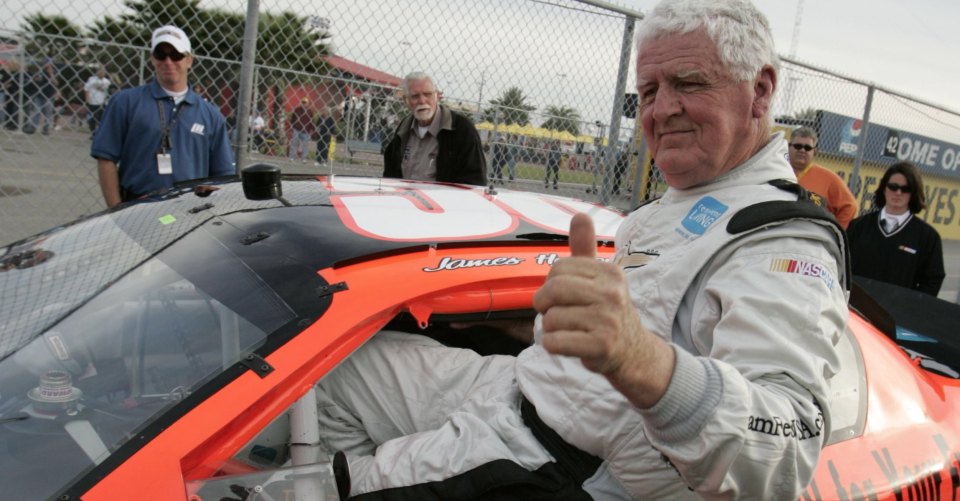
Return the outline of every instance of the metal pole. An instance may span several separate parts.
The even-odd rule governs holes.
[[[633,190],[629,206],[630,211],[635,210],[640,204],[640,193],[642,188],[643,178],[643,172],[646,168],[647,145],[645,139],[642,134],[640,136],[639,147],[636,153],[637,157],[636,166],[637,164]]]
[[[365,110],[363,136],[363,141],[367,143],[369,135],[370,120],[370,116],[372,105],[371,95],[368,90],[364,93],[365,101]]]
[[[612,188],[612,174],[616,165],[620,124],[623,111],[627,77],[631,55],[631,43],[633,39],[634,29],[637,18],[629,16],[625,18],[625,24],[622,41],[620,62],[618,72],[617,81],[611,116],[608,144],[604,161],[604,176],[599,201],[601,205],[608,205],[610,188]]]
[[[18,121],[17,128],[18,132],[23,132],[26,118],[26,109],[24,105],[24,96],[25,76],[27,69],[25,55],[25,49],[20,49],[20,56],[19,83],[18,98]]]
[[[145,84],[145,77],[146,55],[146,51],[140,51],[140,61],[138,73],[138,85],[141,86]]]
[[[481,73],[481,77],[479,89],[478,106],[478,116],[477,120],[481,120],[483,115],[482,104],[483,88],[485,76],[485,69]]]
[[[244,149],[247,141],[248,132],[247,127],[240,127],[239,123],[245,123],[250,113],[254,72],[255,74],[256,46],[258,30],[259,6],[259,0],[248,0],[248,4],[244,39],[241,72],[240,93],[237,112],[238,132],[234,149],[237,172],[239,174],[243,166]]]
[[[259,98],[258,91],[258,86],[259,74],[256,69],[256,65],[254,63],[254,73],[251,94],[252,95],[250,109],[251,107],[250,113],[252,113]],[[238,144],[242,144],[246,146],[246,151],[253,151],[252,144],[247,144],[247,141],[241,142],[239,140],[239,128],[241,127],[241,123],[245,123],[249,133],[249,116],[246,118],[238,117],[238,127],[237,136]],[[238,106],[239,107],[240,96],[237,96]],[[261,131],[261,139],[263,134],[266,131]],[[265,125],[264,129],[266,129]]]
[[[866,104],[862,120],[862,124],[857,152],[854,161],[854,167],[848,184],[849,190],[853,193],[855,198],[859,198],[860,185],[859,172],[863,157],[868,132],[869,122],[875,88],[869,85]]]

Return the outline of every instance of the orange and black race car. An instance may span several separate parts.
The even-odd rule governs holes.
[[[315,406],[309,399],[314,384],[384,326],[437,336],[484,353],[513,353],[519,348],[505,337],[447,329],[449,322],[526,317],[552,263],[569,254],[566,237],[571,215],[586,211],[596,222],[599,257],[613,256],[612,239],[623,215],[593,204],[555,196],[445,184],[339,177],[279,177],[277,169],[258,165],[244,172],[244,182],[224,180],[174,188],[7,246],[0,261],[0,498],[9,500],[166,501],[336,499],[343,494],[343,465],[317,451]],[[956,378],[958,340],[949,335],[960,307],[867,281],[855,288],[847,334],[840,341],[843,371],[831,381],[837,419],[813,481],[801,498],[808,500],[957,500],[960,489],[960,383]]]

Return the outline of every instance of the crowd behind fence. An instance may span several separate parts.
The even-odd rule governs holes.
[[[151,81],[154,72],[147,47],[151,30],[166,23],[183,27],[192,38],[195,59],[190,78],[192,89],[219,109],[227,121],[239,165],[261,162],[276,163],[287,173],[378,175],[383,171],[381,149],[407,112],[399,92],[402,75],[418,70],[434,75],[446,106],[473,119],[483,141],[491,183],[503,183],[505,188],[571,196],[628,210],[665,190],[626,102],[632,83],[632,35],[643,14],[596,1],[468,0],[388,0],[334,3],[320,8],[308,2],[271,0],[249,3],[258,10],[229,9],[201,0],[94,1],[66,4],[21,0],[0,6],[0,78],[0,220],[0,241],[7,243],[104,209],[95,160],[89,157],[90,130],[96,126],[97,106],[89,101],[88,82],[104,69],[111,93]],[[956,214],[960,144],[960,116],[952,110],[784,57],[775,109],[779,129],[811,124],[821,133],[817,161],[849,179],[863,211],[872,208],[871,190],[884,166],[899,158],[914,160],[924,172],[931,209],[923,216],[947,238],[960,239],[960,214]],[[293,140],[289,116],[303,102],[318,119],[329,114],[334,121],[329,148],[318,136],[305,143]],[[550,172],[551,159],[560,159],[557,174]]]

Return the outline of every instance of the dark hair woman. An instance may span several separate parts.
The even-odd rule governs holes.
[[[852,220],[847,230],[850,242],[852,271],[854,275],[883,281],[937,296],[945,276],[941,240],[937,231],[927,223],[915,216],[926,208],[925,197],[921,175],[916,166],[908,162],[899,162],[890,166],[885,172],[875,193],[875,207],[879,209]]]

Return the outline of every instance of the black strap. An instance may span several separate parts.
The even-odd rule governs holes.
[[[535,407],[524,395],[521,404],[521,415],[525,424],[530,428],[533,434],[548,452],[556,459],[558,464],[577,485],[581,485],[595,474],[602,464],[602,460],[570,444],[540,419]]]
[[[768,183],[782,190],[797,194],[797,201],[770,201],[757,203],[740,210],[731,219],[727,226],[727,231],[734,235],[753,230],[762,227],[799,219],[822,221],[833,230],[834,237],[844,257],[841,265],[844,270],[843,282],[845,290],[850,290],[851,276],[849,246],[846,232],[833,215],[826,210],[826,200],[820,195],[805,189],[797,183],[787,180],[773,180]]]
[[[171,138],[171,134],[176,121],[183,108],[185,103],[182,101],[173,116],[170,124],[168,128],[166,123],[162,100],[157,100],[161,125],[161,148],[162,152],[166,152],[172,150],[173,147]]]

